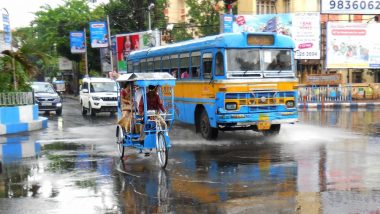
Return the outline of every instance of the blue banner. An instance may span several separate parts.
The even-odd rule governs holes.
[[[84,53],[86,52],[85,45],[85,37],[84,32],[80,31],[76,32],[70,32],[70,41],[71,53]]]
[[[233,14],[224,14],[223,17],[223,24],[224,22],[223,31],[225,33],[232,33],[233,31]]]
[[[11,43],[11,32],[9,18],[8,14],[3,13],[2,16],[3,25],[4,37],[4,41],[6,45],[10,45]]]
[[[108,47],[108,38],[107,27],[106,22],[90,22],[90,33],[91,47],[94,48],[99,48]]]

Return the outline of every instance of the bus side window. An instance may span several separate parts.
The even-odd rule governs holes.
[[[191,74],[192,78],[197,79],[201,78],[200,77],[200,63],[201,59],[200,58],[200,52],[193,52],[191,56]]]
[[[215,75],[218,76],[224,76],[224,59],[223,55],[219,50],[216,54],[215,63],[216,67],[215,68]]]
[[[203,58],[202,66],[203,72],[203,78],[206,79],[210,79],[212,75],[212,54],[210,53],[204,53],[202,58]]]
[[[133,65],[132,61],[128,61],[127,68],[127,72],[129,73],[133,73]]]
[[[179,77],[178,76],[178,70],[179,69],[175,68],[171,70],[171,75],[175,78]]]
[[[200,74],[199,67],[193,67],[191,68],[192,78],[194,78],[198,79],[200,76]]]

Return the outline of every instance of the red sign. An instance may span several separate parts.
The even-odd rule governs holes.
[[[301,43],[303,44],[299,44],[298,47],[299,49],[303,49],[312,48],[313,47],[313,43]]]
[[[238,25],[242,25],[246,23],[244,16],[237,16],[236,21]]]

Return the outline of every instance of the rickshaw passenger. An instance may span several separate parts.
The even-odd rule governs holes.
[[[128,83],[126,83],[124,87],[124,88],[121,89],[120,93],[121,99],[122,113],[122,117],[118,122],[118,124],[124,127],[124,128],[127,132],[131,132],[131,127],[132,113],[133,105],[134,107],[131,97],[131,85]]]
[[[164,114],[166,111],[161,100],[159,95],[157,91],[158,89],[158,87],[157,86],[149,85],[148,90],[149,88],[149,90],[146,95],[147,103],[147,110],[152,110],[159,111],[161,110]],[[139,115],[143,116],[144,114],[144,106],[143,99],[142,96],[139,102]],[[140,141],[143,141],[145,137],[144,126],[140,126]],[[157,115],[157,118],[160,122],[162,127],[164,127],[166,124],[163,118],[159,115]]]

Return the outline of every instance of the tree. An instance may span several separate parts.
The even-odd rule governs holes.
[[[35,29],[37,38],[38,38],[41,49],[49,53],[52,47],[56,47],[58,55],[66,57],[71,60],[76,62],[80,62],[82,56],[79,54],[71,54],[69,33],[72,31],[81,31],[86,28],[87,29],[90,21],[96,21],[101,20],[105,21],[105,16],[103,6],[91,10],[86,0],[65,0],[63,5],[59,6],[56,8],[52,8],[48,5],[41,7],[41,10],[35,13],[36,17],[32,24]],[[90,48],[88,43],[88,58],[91,59],[91,66],[100,70],[99,59],[99,50]],[[87,30],[87,36],[89,31]]]
[[[190,26],[194,26],[198,29],[195,32],[196,35],[200,37],[219,34],[219,26],[220,20],[219,22],[220,17],[219,12],[215,9],[215,5],[217,5],[219,1],[217,0],[185,0],[186,5],[189,7],[188,15]]]
[[[152,22],[151,23],[152,29],[161,29],[166,27],[167,22],[164,16],[163,12],[167,5],[167,0],[110,0],[110,2],[104,6],[105,13],[109,15],[110,21],[111,30],[112,34],[130,33],[144,31],[148,30],[148,7],[152,2],[155,6],[150,12]]]
[[[21,28],[13,33],[13,38],[12,45],[15,50],[6,50],[2,52],[5,55],[2,59],[2,67],[4,71],[1,78],[6,82],[0,90],[5,91],[24,91],[30,89],[29,85],[29,81],[37,74],[38,74],[40,69],[38,65],[40,63],[41,65],[45,64],[47,65],[51,64],[49,61],[50,56],[39,50],[39,46],[35,42],[35,38],[33,35],[33,29],[29,27],[25,28]],[[16,83],[14,88],[13,82]]]

